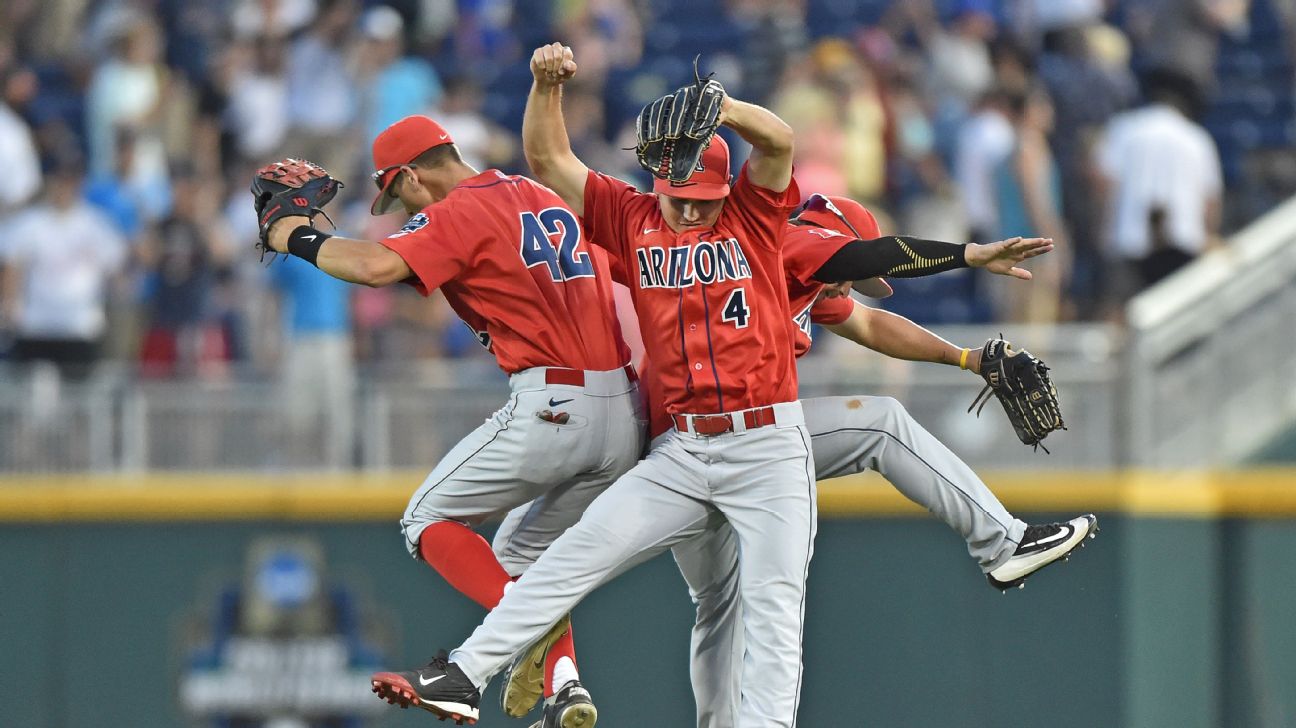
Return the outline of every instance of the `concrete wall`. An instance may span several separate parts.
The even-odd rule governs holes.
[[[824,518],[811,571],[802,726],[997,726],[1234,728],[1296,726],[1296,559],[1296,520],[1286,517],[1167,517],[1100,509],[1101,533],[1084,551],[1035,577],[1025,589],[1002,595],[987,586],[956,535],[922,514],[883,515]],[[394,520],[169,519],[159,510],[144,518],[119,520],[0,518],[0,530],[0,725],[31,728],[185,726],[176,698],[183,631],[194,610],[210,609],[220,585],[238,577],[246,547],[265,534],[305,535],[322,543],[330,572],[372,600],[393,647],[395,667],[412,667],[468,636],[481,611],[405,554]],[[575,613],[582,674],[600,706],[600,725],[612,728],[688,726],[693,710],[688,688],[687,649],[692,606],[672,561],[659,558],[593,594]],[[374,726],[429,725],[427,713],[390,708]],[[526,725],[502,717],[494,684],[485,699],[482,726]],[[1031,521],[1064,515],[1030,513]]]

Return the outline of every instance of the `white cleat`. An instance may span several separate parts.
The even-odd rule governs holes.
[[[1017,549],[1007,562],[986,574],[989,585],[1005,592],[1012,587],[1024,588],[1025,581],[1031,574],[1059,560],[1066,561],[1074,550],[1083,547],[1087,539],[1095,538],[1098,529],[1096,516],[1088,514],[1073,519],[1067,522],[1028,526]]]

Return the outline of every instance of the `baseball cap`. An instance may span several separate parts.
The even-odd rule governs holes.
[[[381,215],[393,211],[398,201],[387,194],[388,189],[397,176],[399,169],[432,148],[453,142],[447,131],[437,122],[429,117],[421,115],[412,115],[403,118],[389,126],[374,139],[372,151],[373,162],[375,170],[371,176],[380,191],[371,206],[371,215]]]
[[[795,216],[796,220],[834,231],[861,240],[871,240],[881,236],[877,220],[870,211],[858,202],[845,197],[824,195],[816,193],[809,197]],[[893,289],[881,276],[854,282],[853,288],[860,293],[871,298],[884,298],[893,294]]]
[[[699,161],[699,165],[685,182],[677,183],[659,178],[654,179],[653,191],[664,196],[692,199],[714,200],[726,197],[730,191],[730,155],[728,146],[724,139],[717,135],[712,137],[710,145],[703,153]]]

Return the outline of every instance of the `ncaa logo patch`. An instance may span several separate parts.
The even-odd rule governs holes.
[[[401,229],[388,237],[398,237],[412,233],[426,226],[429,222],[428,216],[424,213],[418,213],[409,219]]]

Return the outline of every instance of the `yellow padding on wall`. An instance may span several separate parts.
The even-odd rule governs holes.
[[[343,474],[193,474],[10,476],[0,478],[0,523],[42,523],[72,521],[206,521],[210,520],[397,521],[425,472],[398,472],[379,475]],[[1099,511],[1150,517],[1209,518],[1219,517],[1296,518],[1296,468],[1213,472],[1030,472],[1012,471],[986,475],[986,481],[1009,509],[1018,513]],[[924,517],[926,512],[903,497],[880,476],[872,473],[821,482],[819,508],[825,517]]]

